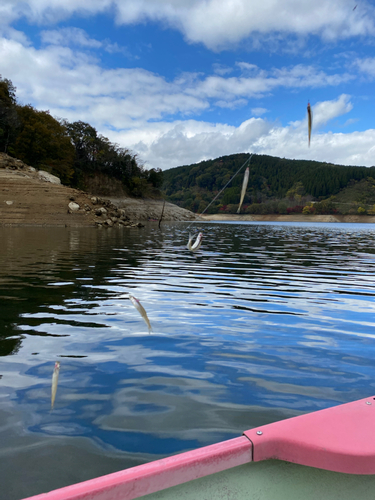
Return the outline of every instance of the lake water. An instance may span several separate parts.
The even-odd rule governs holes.
[[[246,429],[285,418],[370,396],[375,393],[375,244],[375,226],[368,224],[247,223],[241,224],[215,223],[193,224],[205,233],[201,251],[192,255],[187,249],[187,223],[163,224],[160,231],[155,222],[138,229],[0,228],[0,486],[0,499],[14,500],[240,435]],[[139,299],[147,312],[154,332],[149,334],[145,323],[126,295],[130,293]],[[51,411],[51,383],[55,360],[61,363],[55,406]]]

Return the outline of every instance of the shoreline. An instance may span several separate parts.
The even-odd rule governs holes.
[[[342,223],[375,223],[375,215],[327,215],[315,215],[293,214],[288,215],[274,214],[261,215],[255,214],[245,214],[241,215],[231,214],[210,214],[199,216],[206,221],[217,221],[240,222],[244,221],[265,222],[319,222]]]
[[[160,199],[133,198],[127,197],[118,198],[109,196],[103,199],[94,194],[82,191],[62,185],[59,179],[44,171],[38,171],[23,162],[0,152],[0,226],[34,226],[85,227],[96,226],[113,227],[111,226],[142,227],[141,221],[158,221],[163,212],[163,222],[180,221],[204,221],[241,222],[245,221],[262,222],[303,222],[346,223],[375,223],[375,215],[339,215],[269,214],[265,215],[253,214],[209,214],[199,215]]]
[[[133,198],[127,197],[117,198],[109,196],[102,197],[88,192],[62,185],[60,179],[44,171],[39,171],[4,153],[0,153],[0,227],[17,227],[21,226],[32,227],[142,227],[142,222],[150,220],[159,220],[163,212],[163,221],[191,221],[200,219],[197,215],[182,208],[160,199]]]

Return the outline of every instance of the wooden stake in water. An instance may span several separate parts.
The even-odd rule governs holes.
[[[160,227],[163,216],[165,204],[165,198],[164,201],[161,214],[158,226],[160,230]]]

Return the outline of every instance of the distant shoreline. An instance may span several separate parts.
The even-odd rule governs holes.
[[[278,222],[319,222],[342,223],[375,223],[375,215],[314,215],[292,214],[288,215],[274,214],[261,215],[255,214],[209,214],[205,214],[200,217],[207,221],[226,221],[231,222],[252,221],[265,222],[263,221]]]

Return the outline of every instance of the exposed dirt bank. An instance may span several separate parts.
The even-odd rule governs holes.
[[[350,223],[375,223],[375,216],[361,215],[305,215],[301,214],[287,215],[272,214],[264,215],[246,215],[224,214],[201,215],[204,220],[211,221],[262,221],[285,222],[330,222],[335,223],[339,222]]]
[[[129,198],[103,200],[82,191],[63,186],[58,178],[42,171],[38,171],[22,162],[0,152],[0,225],[31,225],[66,226],[90,226],[101,225],[105,227],[114,226],[139,226],[138,222],[153,219],[159,219],[163,205],[163,200],[144,200]],[[163,216],[163,220],[194,220],[197,215],[166,202]]]
[[[141,221],[148,220],[159,220],[162,212],[163,212],[163,220],[169,221],[192,220],[199,219],[199,216],[189,211],[165,201],[164,210],[163,209],[164,200],[124,198],[110,198],[110,199],[113,204],[120,208],[125,210],[126,214],[132,219]]]

